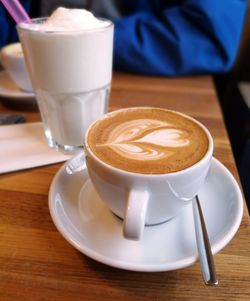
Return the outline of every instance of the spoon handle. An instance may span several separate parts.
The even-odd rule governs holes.
[[[196,239],[199,256],[201,268],[202,273],[204,281],[206,285],[211,285],[213,286],[218,285],[218,281],[216,273],[214,261],[208,236],[204,219],[198,195],[197,195],[193,201],[193,211],[195,227]]]

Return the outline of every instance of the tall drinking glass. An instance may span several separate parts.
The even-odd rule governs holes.
[[[56,148],[65,152],[74,152],[83,147],[84,134],[90,123],[100,117],[107,112],[108,106],[112,74],[113,30],[113,23],[107,20],[103,20],[103,26],[98,28],[67,31],[49,31],[39,30],[39,24],[47,20],[45,18],[34,19],[32,24],[19,24],[17,27],[25,58],[34,91],[36,96],[44,127],[46,136],[49,146]]]

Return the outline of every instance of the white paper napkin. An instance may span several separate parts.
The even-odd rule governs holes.
[[[35,123],[31,123],[14,125],[0,126],[0,174],[13,171],[35,167],[56,163],[68,160],[70,156],[65,155],[49,147],[46,140],[41,122],[37,122]]]

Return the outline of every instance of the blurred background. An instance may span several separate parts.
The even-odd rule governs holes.
[[[223,112],[233,151],[247,202],[249,211],[250,211],[250,1],[248,1],[248,5],[245,22],[241,43],[236,61],[231,72],[222,78],[217,87],[218,94]]]

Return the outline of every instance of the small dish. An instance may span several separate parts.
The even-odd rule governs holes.
[[[122,223],[120,219],[112,214],[96,193],[89,178],[83,155],[79,154],[64,165],[56,175],[51,185],[49,195],[49,207],[51,216],[58,230],[69,243],[81,252],[95,260],[114,267],[128,270],[150,272],[174,270],[192,265],[198,258],[193,218],[192,205],[188,204],[179,215],[167,222],[159,225],[146,227],[141,241],[137,242],[125,239],[122,235]],[[205,184],[199,194],[213,254],[217,253],[226,246],[236,233],[241,222],[243,211],[243,199],[238,184],[229,171],[217,160],[213,158],[210,170]],[[76,171],[72,171],[73,162],[82,162]]]
[[[10,78],[6,71],[0,71],[0,97],[3,98],[19,100],[30,100],[35,101],[35,94],[32,92],[27,92],[20,89]]]

